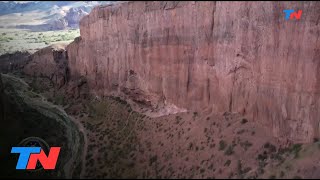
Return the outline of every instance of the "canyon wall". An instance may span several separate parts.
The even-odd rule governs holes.
[[[80,21],[80,30],[81,36],[67,47],[69,65],[71,76],[85,76],[92,93],[99,95],[117,95],[154,108],[163,108],[169,106],[195,111],[200,111],[208,109],[218,113],[231,112],[239,112],[252,121],[257,121],[268,128],[277,137],[292,140],[296,142],[309,142],[319,136],[320,104],[320,2],[190,2],[164,1],[162,2],[127,2],[94,8],[91,13]],[[284,9],[303,10],[300,20],[285,20]]]

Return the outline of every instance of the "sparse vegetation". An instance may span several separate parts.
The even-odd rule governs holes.
[[[302,148],[302,144],[295,144],[291,147],[290,152],[294,154],[294,158],[298,158],[299,156],[299,152],[300,152]]]
[[[0,46],[1,44],[0,54],[11,53],[19,50],[22,51],[29,50],[34,52],[36,49],[45,47],[49,45],[50,44],[61,42],[70,42],[80,35],[79,29],[69,30],[54,31],[36,32],[27,31],[18,29],[13,31],[8,31],[4,29],[1,29],[2,32],[0,38]],[[12,46],[12,43],[13,39],[15,44],[16,45]]]
[[[11,37],[4,36],[0,36],[0,43],[5,42],[9,42],[14,39]]]

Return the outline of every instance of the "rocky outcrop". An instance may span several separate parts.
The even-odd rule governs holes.
[[[68,69],[67,54],[65,50],[65,44],[56,44],[58,45],[53,45],[42,49],[31,55],[30,60],[30,62],[26,65],[24,69],[24,73],[31,76],[41,77],[45,77],[51,80],[54,85],[58,88],[60,88],[67,82],[68,74]]]
[[[79,23],[82,17],[84,17],[84,16],[89,14],[80,8],[70,8],[65,17],[64,17],[67,22],[68,22],[68,26],[71,27],[76,27],[78,28]],[[85,8],[84,6],[83,8]]]
[[[80,25],[81,37],[67,47],[71,75],[81,75],[86,76],[91,90],[94,94],[101,95],[113,94],[126,97],[154,107],[163,107],[173,104],[179,108],[198,111],[206,108],[216,112],[239,112],[246,116],[252,121],[258,121],[269,129],[275,136],[299,142],[307,142],[319,136],[320,96],[320,51],[319,40],[320,27],[319,20],[320,2],[188,2],[163,2],[127,2],[93,8],[92,12],[81,20]],[[303,10],[301,20],[285,20],[284,9]]]
[[[62,18],[60,19],[58,19],[51,22],[46,25],[49,27],[46,27],[50,30],[62,30],[67,28],[68,26],[68,21],[67,23],[66,19]]]
[[[8,73],[16,71],[21,71],[24,67],[29,61],[30,59],[29,60],[30,53],[28,52],[23,52],[17,51],[19,52],[4,54],[0,56],[0,73]]]

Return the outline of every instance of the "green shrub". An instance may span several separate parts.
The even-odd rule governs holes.
[[[201,174],[205,172],[205,169],[201,168],[203,169],[200,169],[200,172]]]
[[[233,154],[234,153],[233,148],[233,146],[229,145],[224,154],[228,156]]]
[[[238,131],[237,134],[239,134],[239,135],[244,133],[246,130],[244,129],[242,129]]]
[[[249,167],[248,167],[244,169],[242,173],[245,174],[249,172],[251,170],[253,170]]]
[[[266,154],[259,154],[257,158],[259,161],[263,161],[268,158],[268,155]]]
[[[238,160],[237,167],[237,173],[239,177],[242,177],[242,165],[240,160]]]
[[[241,124],[244,124],[248,122],[248,120],[244,118],[243,120],[242,118]]]
[[[230,166],[231,162],[231,160],[227,160],[224,165],[225,166]]]
[[[66,101],[65,103],[65,99],[64,95],[56,95],[55,98],[55,104],[60,105],[65,105]]]
[[[191,141],[189,144],[188,150],[192,150],[193,148],[193,143]]]
[[[246,140],[245,142],[240,142],[240,145],[246,152],[248,148],[252,146],[252,142],[251,144],[250,142]]]
[[[198,116],[198,112],[193,112],[193,118],[194,118]]]
[[[267,142],[266,144],[265,142],[264,148],[269,150],[271,152],[276,152],[277,148],[273,145],[271,143]]]
[[[150,166],[155,162],[157,161],[157,155],[153,156],[149,159],[149,166]]]
[[[220,140],[219,143],[219,149],[220,151],[224,150],[227,144],[226,143],[224,140]]]

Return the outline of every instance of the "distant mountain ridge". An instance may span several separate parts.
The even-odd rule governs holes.
[[[2,15],[14,13],[18,13],[36,10],[43,11],[49,10],[51,8],[55,6],[61,7],[66,6],[93,6],[102,4],[106,4],[113,3],[110,1],[31,1],[23,3],[19,2],[11,1],[0,1],[0,15]]]
[[[78,24],[81,18],[89,13],[95,6],[113,3],[117,1],[32,1],[28,2],[4,1],[0,1],[0,27],[5,28],[18,28],[29,29],[35,31],[58,30],[69,28],[78,28]]]
[[[24,3],[21,3],[13,1],[9,1],[3,2],[4,1],[0,2],[0,15],[2,15],[14,13],[20,13],[28,11],[39,10],[47,10],[55,5],[60,6],[65,6],[71,4],[75,2],[67,1],[50,1],[52,2],[44,1],[46,2],[38,1],[32,1]]]

